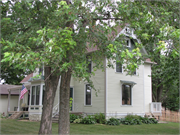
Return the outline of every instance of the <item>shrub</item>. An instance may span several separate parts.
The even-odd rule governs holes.
[[[81,116],[73,114],[70,114],[70,123],[73,123],[74,121],[75,120],[81,118]]]
[[[146,117],[142,118],[144,117],[141,118],[142,123],[147,124],[152,124],[151,120],[148,118],[144,118]]]
[[[143,117],[135,115],[128,115],[124,118],[123,118],[120,120],[122,124],[129,125],[139,125],[143,123],[144,124],[157,124],[157,120],[153,119],[155,118],[150,118],[150,119],[146,117]]]
[[[115,118],[111,118],[107,120],[106,123],[108,125],[120,125],[120,120]]]
[[[123,118],[119,121],[123,124],[126,125],[141,125],[142,124],[141,120],[140,120],[136,118]]]
[[[80,123],[85,124],[95,124],[96,122],[96,121],[93,115],[89,115],[87,116],[83,118],[82,117],[82,122]]]
[[[148,119],[150,120],[152,124],[157,124],[158,122],[156,119],[152,118]]]
[[[98,113],[100,114],[95,114],[94,117],[97,123],[104,124],[106,123],[105,115],[102,113]]]
[[[75,119],[73,123],[79,123],[77,124],[82,123],[82,119],[78,118],[80,119]]]
[[[128,115],[124,118],[129,119],[140,119],[141,117],[142,116],[134,115],[129,115],[131,114]]]

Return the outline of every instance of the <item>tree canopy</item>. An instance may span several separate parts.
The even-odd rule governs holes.
[[[123,1],[114,3],[109,0],[105,1],[83,1],[75,0],[71,3],[69,0],[63,1],[40,1],[34,0],[30,1],[15,1],[1,2],[2,11],[1,12],[2,19],[1,19],[3,34],[1,38],[3,57],[2,63],[7,63],[15,68],[27,71],[27,69],[32,71],[36,68],[44,65],[45,69],[45,79],[48,83],[46,85],[47,89],[45,98],[48,98],[48,92],[53,93],[56,91],[47,91],[52,89],[50,83],[54,83],[48,77],[60,75],[65,80],[69,80],[66,82],[61,82],[61,93],[65,95],[61,99],[67,102],[61,105],[62,109],[69,111],[69,105],[68,92],[69,84],[71,75],[78,79],[90,82],[92,88],[96,89],[90,79],[94,73],[88,73],[87,70],[87,57],[95,63],[94,69],[104,69],[104,66],[102,62],[102,57],[107,57],[108,60],[115,58],[126,65],[126,69],[130,74],[136,69],[143,59],[149,57],[153,61],[157,63],[152,67],[153,90],[155,93],[158,102],[163,92],[167,92],[170,87],[168,87],[175,79],[178,80],[178,75],[177,75],[179,55],[178,51],[180,30],[179,27],[179,12],[178,1],[152,1],[154,2],[148,1]],[[140,41],[135,44],[136,48],[131,51],[124,47],[125,39],[125,35],[120,35],[119,40],[114,40],[112,33],[118,34],[117,30],[118,26],[122,28],[127,25],[134,31]],[[64,128],[59,127],[59,133],[69,133],[68,122]],[[149,56],[141,56],[140,51],[142,44],[146,49]],[[96,48],[97,51],[89,53],[87,48]],[[67,119],[61,120],[62,116],[59,123],[64,122],[68,120],[68,116],[64,115]],[[58,76],[55,80],[57,85]],[[107,63],[111,67],[112,63]],[[49,117],[51,117],[51,112],[49,112]],[[53,100],[51,100],[51,104],[53,104]],[[43,107],[43,111],[47,109]],[[173,65],[176,65],[174,69]]]

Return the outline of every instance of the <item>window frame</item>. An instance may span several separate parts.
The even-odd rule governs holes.
[[[137,75],[137,67],[133,73],[135,73],[132,75]]]
[[[36,106],[40,105],[40,99],[41,91],[40,93],[41,89],[41,85],[39,84],[37,85],[32,85],[31,88],[31,93],[30,98],[31,100],[30,105],[35,106]],[[37,105],[36,103],[36,99],[37,93],[36,95],[37,91],[37,87],[39,86],[39,103]],[[34,98],[34,102],[32,99],[33,93],[33,87],[35,87],[34,94],[35,92]],[[32,100],[33,101],[33,105],[32,102]]]
[[[115,72],[118,73],[123,73],[123,69],[123,64],[121,64],[121,69],[122,71],[120,72],[117,71],[117,64],[118,62],[116,60],[115,65]],[[120,63],[120,62],[119,61],[119,63]]]
[[[130,84],[122,84],[121,87],[121,106],[133,106],[133,94],[132,87],[134,87]],[[130,103],[131,101],[130,105],[128,104],[124,104],[122,103],[123,99],[123,85],[129,85],[130,87]]]
[[[92,67],[93,69],[92,64],[92,60],[90,59],[86,59],[88,60],[86,61],[91,63],[87,64],[87,68],[88,70],[87,71],[88,73],[92,73]],[[89,64],[91,64],[90,69],[89,68]],[[90,71],[91,72],[89,72],[89,71]]]
[[[126,47],[131,48],[131,39],[127,38],[126,39]],[[128,40],[128,45],[127,43]]]
[[[89,90],[91,90],[90,93],[91,96],[90,101],[91,103],[90,104],[86,104],[86,94],[87,88],[86,90],[87,87],[85,86],[89,85],[90,87],[90,84],[88,83],[85,84],[84,99],[84,106],[92,106],[92,88]]]

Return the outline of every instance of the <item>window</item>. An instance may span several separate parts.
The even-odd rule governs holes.
[[[122,64],[120,62],[116,62],[116,72],[118,72],[122,73]]]
[[[43,91],[42,95],[43,93],[42,98],[42,106],[44,102],[44,97],[45,89],[45,85],[43,85]]]
[[[32,86],[32,90],[31,101],[31,105],[39,105],[39,101],[40,91],[40,85],[36,85],[38,86]]]
[[[123,84],[122,87],[122,105],[131,105],[132,103],[131,98],[132,100],[131,91],[131,85],[127,84]]]
[[[39,75],[40,73],[43,74],[43,67],[42,67],[40,68],[39,69]]]
[[[91,73],[92,69],[92,62],[89,58],[87,61],[87,72],[90,73]]]
[[[91,105],[91,89],[90,84],[86,84],[85,93],[85,105]]]
[[[130,28],[126,27],[125,30],[126,34],[132,35],[130,34],[132,34],[132,30]]]
[[[28,90],[28,100],[27,105],[29,105],[30,95],[30,90]]]
[[[134,75],[136,75],[137,71],[136,73],[136,68],[134,72],[133,71]]]
[[[131,40],[129,39],[126,40],[126,45],[127,47],[131,47]]]

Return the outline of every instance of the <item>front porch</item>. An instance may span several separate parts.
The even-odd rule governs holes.
[[[150,103],[150,111],[153,115],[158,116],[162,116],[162,111],[161,102],[154,102]]]

